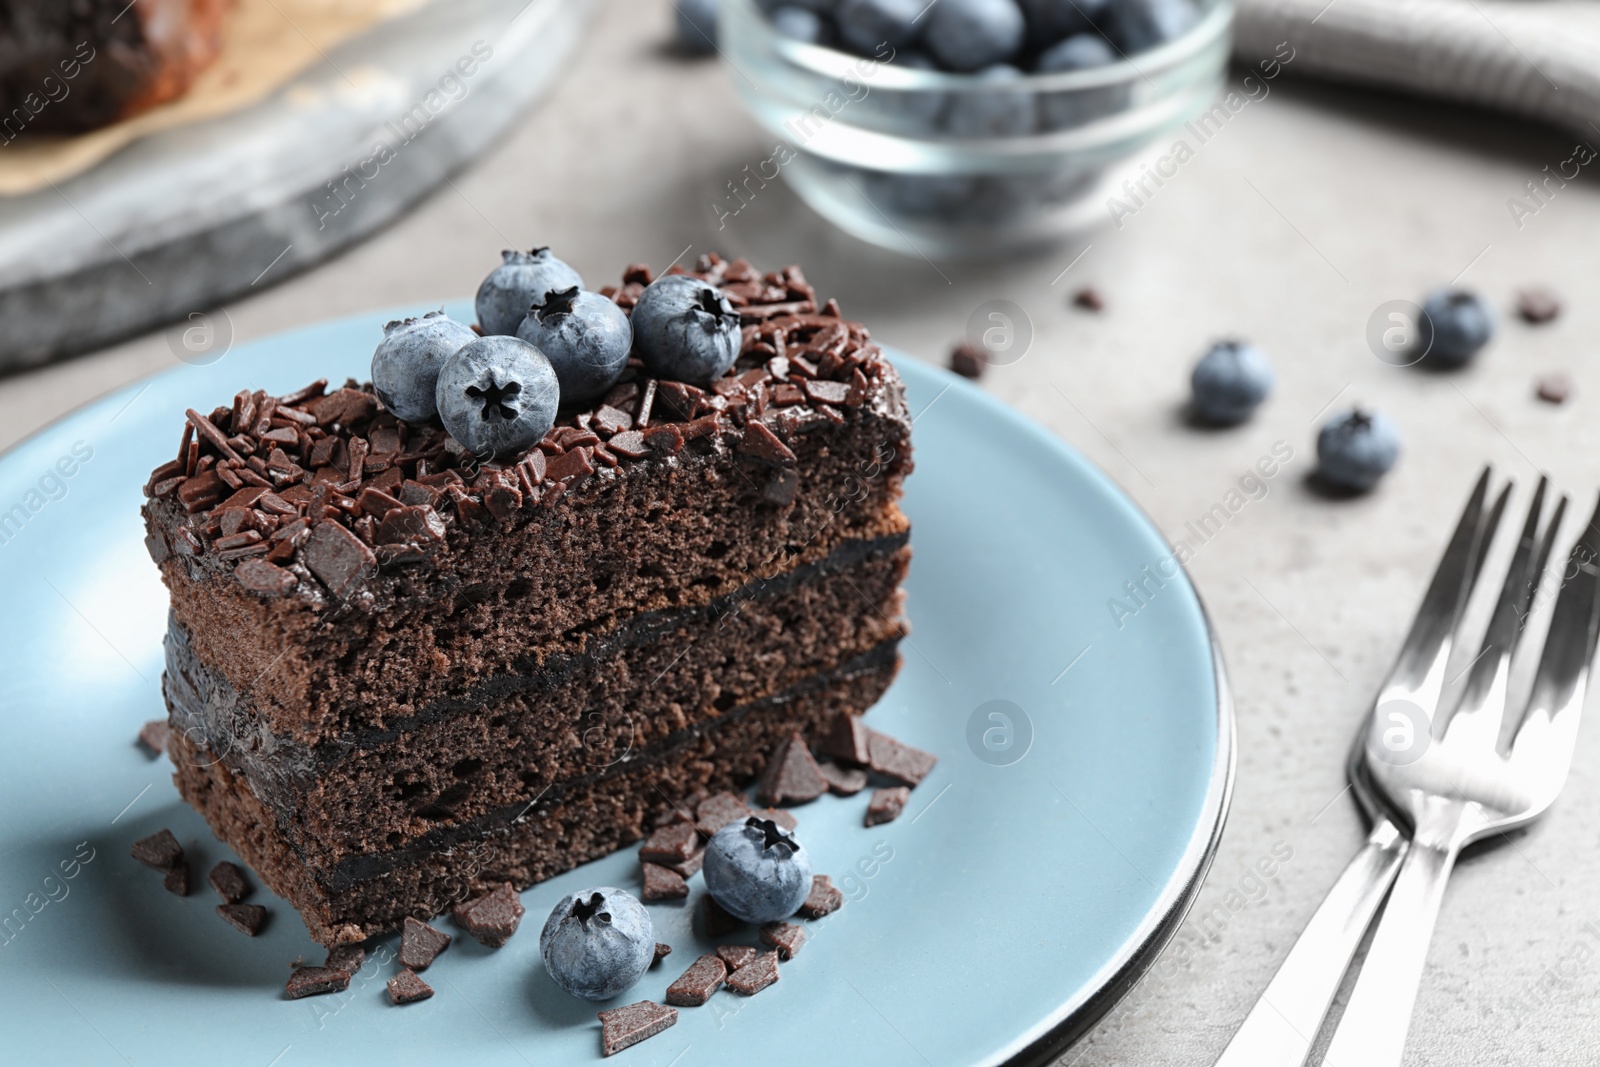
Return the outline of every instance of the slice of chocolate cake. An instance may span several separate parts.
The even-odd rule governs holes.
[[[652,377],[634,360],[602,400],[563,412],[534,449],[482,463],[434,424],[405,424],[386,411],[369,387],[314,385],[283,398],[245,391],[207,416],[190,410],[177,459],[155,470],[146,489],[147,544],[172,595],[165,690],[179,791],[327,945],[361,939],[415,917],[427,918],[507,881],[521,888],[631,843],[690,796],[749,784],[771,751],[795,732],[814,736],[836,711],[864,712],[896,673],[909,524],[897,505],[912,460],[902,382],[862,327],[821,306],[797,268],[763,276],[744,263],[705,257],[692,274],[719,287],[741,316],[742,349],[734,366],[705,388]],[[651,277],[637,266],[607,295],[629,309]]]

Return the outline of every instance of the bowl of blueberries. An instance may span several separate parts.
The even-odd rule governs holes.
[[[1104,195],[1143,148],[1201,113],[1223,84],[1229,48],[1231,0],[768,0],[721,0],[717,39],[743,103],[776,142],[771,157],[731,182],[729,205],[734,210],[780,173],[810,207],[856,237],[902,252],[944,258],[984,258],[1052,242],[1104,220]]]

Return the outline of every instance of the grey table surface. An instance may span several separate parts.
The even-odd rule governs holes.
[[[1120,481],[1171,539],[1223,497],[1281,439],[1295,458],[1192,558],[1190,570],[1215,619],[1237,694],[1239,773],[1227,835],[1194,913],[1145,980],[1060,1062],[1067,1064],[1210,1064],[1364,834],[1340,770],[1348,738],[1398,644],[1452,518],[1484,461],[1524,481],[1546,470],[1586,514],[1600,479],[1600,308],[1586,299],[1600,284],[1600,196],[1587,176],[1569,182],[1518,225],[1507,202],[1572,154],[1571,138],[1478,113],[1281,79],[1228,123],[1138,213],[1047,256],[995,265],[935,265],[867,247],[825,226],[775,183],[719,230],[712,205],[744,167],[766,158],[772,146],[738,107],[722,68],[670,55],[666,3],[610,0],[562,86],[489,153],[386,232],[317,269],[227,307],[238,342],[327,318],[402,303],[469,296],[502,247],[552,244],[592,281],[615,276],[631,260],[657,265],[713,249],[771,266],[794,261],[887,344],[939,361],[983,301],[1007,298],[1026,310],[1035,334],[1026,357],[989,373],[984,386],[1068,440]],[[1430,955],[1407,1064],[1576,1064],[1600,1061],[1600,728],[1583,733],[1570,785],[1548,821],[1518,839],[1467,858],[1451,885]],[[1497,341],[1471,369],[1448,376],[1395,368],[1374,358],[1363,337],[1372,310],[1460,277],[1507,311]],[[159,333],[0,383],[0,446],[9,445],[72,407],[176,361]],[[1376,493],[1355,500],[1326,500],[1307,487],[1316,423],[1324,410],[1358,401],[1390,411],[1406,434],[1403,461]],[[1251,337],[1274,357],[1279,388],[1253,423],[1229,432],[1196,432],[1179,417],[1190,363],[1213,338]],[[1557,322],[1532,328],[1508,314],[1517,287],[1549,284],[1568,298]],[[1577,394],[1561,408],[1534,399],[1534,378],[1558,369],[1573,376]],[[1068,294],[1091,283],[1108,301],[1100,315],[1071,308]],[[1254,872],[1275,851],[1292,854],[1265,880]]]

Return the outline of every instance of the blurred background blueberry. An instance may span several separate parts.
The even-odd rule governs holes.
[[[1274,383],[1274,373],[1264,354],[1255,346],[1239,341],[1227,340],[1215,344],[1196,364],[1191,374],[1192,414],[1202,421],[1222,425],[1232,425],[1246,420],[1269,394]]]
[[[827,44],[831,39],[831,27],[822,16],[809,9],[793,5],[777,7],[771,16],[774,28],[787,37],[813,44]]]
[[[720,0],[672,0],[675,11],[675,21],[677,32],[677,46],[683,51],[692,55],[708,55],[716,52],[717,23]]]
[[[1372,488],[1397,462],[1401,445],[1398,429],[1390,419],[1380,412],[1369,412],[1359,408],[1333,416],[1323,427],[1317,437],[1318,475],[1328,486],[1354,492],[1363,492]]]
[[[1033,131],[1037,124],[1037,109],[1035,95],[1024,87],[1014,91],[966,92],[954,95],[949,102],[944,118],[945,130],[953,136],[965,138],[997,138],[1019,136]],[[1001,84],[1024,81],[1024,74],[1014,66],[998,64],[980,71],[975,77],[986,83]]]
[[[1015,0],[938,0],[927,12],[922,40],[930,53],[945,69],[954,72],[971,72],[1013,59],[1022,47],[1025,29],[1024,18]]]
[[[837,11],[838,32],[843,41],[851,47],[865,54],[875,54],[882,44],[897,49],[911,43],[918,34],[917,20],[924,8],[924,0],[842,0]]]
[[[1496,318],[1494,311],[1484,299],[1470,290],[1451,288],[1436,291],[1428,296],[1423,305],[1423,315],[1418,325],[1418,348],[1425,353],[1424,360],[1433,365],[1455,367],[1469,362],[1490,340],[1495,330]]]
[[[1034,50],[1042,50],[1068,36],[1092,30],[1107,8],[1114,0],[1019,0],[1026,19],[1029,47]]]
[[[1192,0],[1113,0],[1106,9],[1103,27],[1124,53],[1133,54],[1154,48],[1180,36],[1199,21],[1200,13]]]
[[[1114,84],[1043,94],[1038,104],[1042,124],[1048,129],[1062,129],[1074,127],[1121,109],[1128,100],[1127,85]],[[1117,62],[1119,58],[1105,38],[1096,32],[1091,31],[1068,36],[1040,54],[1035,63],[1034,72],[1040,74],[1054,74],[1093,69]]]

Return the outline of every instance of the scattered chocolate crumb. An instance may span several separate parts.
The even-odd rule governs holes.
[[[170,731],[168,720],[163,719],[147,721],[139,731],[138,742],[148,753],[152,758],[165,753]]]
[[[401,972],[387,981],[387,990],[392,1003],[396,1005],[408,1004],[427,999],[434,995],[434,990],[428,985],[410,968],[403,968]]]
[[[702,898],[702,915],[705,932],[709,937],[718,937],[741,929],[745,924],[740,920],[727,912],[707,893]]]
[[[715,951],[718,956],[726,965],[730,973],[739,969],[751,961],[759,954],[759,950],[750,945],[719,945]]]
[[[407,915],[403,925],[400,950],[397,957],[401,965],[416,971],[425,970],[450,944],[453,936]]]
[[[345,971],[352,975],[358,973],[364,964],[366,957],[365,948],[359,944],[337,945],[328,951],[324,967]]]
[[[170,830],[165,828],[134,843],[130,852],[133,858],[154,869],[165,871],[174,867],[185,859],[183,850]]]
[[[1542,324],[1553,320],[1560,314],[1562,307],[1559,297],[1549,289],[1542,287],[1531,287],[1519,291],[1517,308],[1520,316],[1530,324]]]
[[[245,879],[241,870],[234,864],[228,861],[222,861],[215,865],[208,876],[209,883],[219,894],[226,903],[237,903],[249,895],[251,888]]]
[[[285,992],[288,1000],[345,991],[349,986],[351,972],[338,968],[297,966],[286,983]]]
[[[504,882],[492,891],[466,903],[456,905],[452,910],[452,918],[483,945],[495,948],[503,946],[517,930],[525,910],[515,889],[510,882]]]
[[[654,955],[650,966],[653,967],[657,965],[666,957],[671,954],[672,950],[671,946],[667,944],[658,942],[655,946]]]
[[[1542,376],[1537,383],[1536,394],[1538,398],[1552,404],[1564,404],[1571,396],[1574,388],[1572,380],[1568,374],[1558,372]]]
[[[701,869],[703,865],[705,850],[701,848],[695,851],[689,858],[681,862],[660,865],[671,871],[675,872],[679,877],[686,879],[691,877]]]
[[[818,762],[819,772],[826,781],[830,790],[837,795],[845,796],[854,795],[867,786],[868,776],[865,770],[858,768],[847,768],[828,758]]]
[[[915,786],[930,772],[937,762],[937,758],[930,753],[905,744],[877,731],[869,731],[869,770],[909,786]]]
[[[696,825],[699,831],[708,837],[714,835],[718,830],[732,822],[742,820],[750,815],[751,810],[743,798],[731,792],[722,792],[713,795],[700,803],[696,811]]]
[[[764,925],[760,928],[759,935],[762,942],[776,949],[781,960],[791,960],[806,942],[807,936],[803,928],[794,924],[782,922],[777,922]]]
[[[952,350],[949,360],[949,367],[955,373],[964,377],[975,380],[981,377],[987,369],[988,362],[987,353],[982,349],[967,342],[961,342]]]
[[[1073,297],[1073,304],[1081,309],[1097,312],[1101,311],[1105,308],[1104,298],[1099,291],[1091,287],[1085,287],[1077,291]]]
[[[602,1024],[602,1041],[603,1055],[610,1056],[662,1032],[676,1023],[678,1014],[676,1009],[645,1000],[631,1005],[599,1012],[597,1016]]]
[[[727,987],[746,996],[754,995],[779,980],[778,951],[760,953],[751,961],[733,972],[726,980]]]
[[[784,809],[772,808],[764,808],[751,813],[760,818],[769,819],[788,831],[795,831],[798,826],[798,820],[792,813]]]
[[[658,864],[645,862],[643,866],[643,880],[642,899],[648,901],[685,898],[689,895],[688,883],[676,872]]]
[[[864,766],[870,762],[869,739],[872,732],[858,717],[847,713],[841,713],[834,718],[818,747],[820,751],[846,763]]]
[[[666,990],[665,999],[669,1005],[695,1007],[704,1005],[722,984],[727,976],[727,965],[716,953],[709,953],[701,956],[678,978]]]
[[[818,919],[838,910],[844,901],[841,891],[833,885],[829,876],[824,874],[814,875],[811,890],[797,913],[808,919]]]
[[[695,826],[679,821],[657,829],[644,841],[639,853],[641,861],[665,864],[686,861],[701,845]]]
[[[267,915],[266,908],[260,905],[231,903],[216,906],[216,912],[222,919],[248,936],[256,936],[265,922]]]
[[[909,799],[910,791],[905,785],[875,790],[866,812],[864,824],[869,827],[893,821],[902,813]]]
[[[168,891],[179,896],[188,896],[190,886],[190,869],[187,862],[180,861],[164,873],[163,884]]]
[[[758,801],[766,805],[805,803],[816,799],[828,790],[828,783],[821,773],[802,735],[796,732],[781,742],[770,758],[758,785],[756,795]]]

